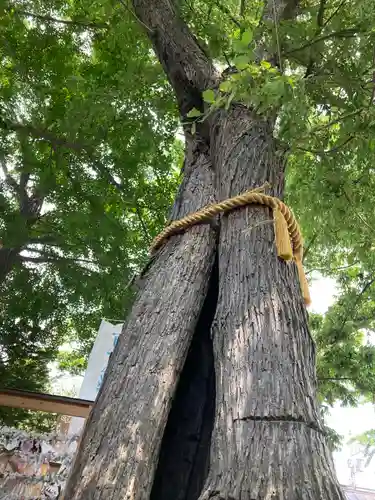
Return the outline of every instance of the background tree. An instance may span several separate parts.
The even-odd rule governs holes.
[[[349,443],[357,443],[361,445],[363,449],[363,453],[365,458],[366,458],[365,467],[368,466],[375,455],[375,430],[371,429],[350,439]]]
[[[136,49],[130,45],[132,21],[122,17],[123,6],[109,11],[104,21],[95,21],[104,14],[99,4],[87,14],[84,6],[58,2],[5,2],[1,6],[0,133],[0,302],[1,385],[39,391],[48,388],[49,365],[59,354],[59,347],[64,343],[74,341],[76,349],[72,357],[76,366],[90,352],[93,336],[101,317],[124,319],[133,295],[125,285],[145,259],[147,246],[152,237],[166,222],[166,209],[171,202],[179,172],[181,147],[172,134],[177,124],[168,88],[161,71],[150,57],[147,43],[140,41]],[[3,423],[16,423],[26,416],[25,412],[3,410]],[[152,91],[148,84],[150,80],[155,87]],[[71,14],[75,20],[67,20]]]

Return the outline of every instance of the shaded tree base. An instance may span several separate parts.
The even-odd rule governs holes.
[[[334,468],[330,454],[327,450],[324,433],[311,427],[302,422],[294,421],[240,419],[234,422],[232,428],[223,429],[222,436],[224,453],[215,455],[204,490],[198,500],[345,500],[343,495],[332,472]]]
[[[219,447],[222,453],[215,453],[209,470],[211,439],[214,427],[216,390],[213,346],[210,333],[217,306],[218,292],[218,263],[216,258],[207,295],[179,381],[163,437],[150,500],[266,500],[330,500],[345,499],[332,472],[334,467],[325,443],[325,435],[315,422],[305,422],[301,419],[290,416],[265,417],[251,416],[236,419],[220,432],[223,442],[214,444],[217,452]]]

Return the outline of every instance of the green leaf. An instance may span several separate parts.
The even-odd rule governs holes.
[[[289,85],[293,88],[297,87],[296,86],[296,78],[294,77],[287,77],[287,79],[286,80]]]
[[[284,94],[285,88],[285,84],[283,80],[279,79],[274,79],[276,80],[271,80],[266,82],[264,86],[262,88],[262,94],[267,96],[280,97]]]
[[[235,96],[234,92],[233,91],[227,99],[225,105],[225,109],[228,110],[229,110],[231,104]]]
[[[244,45],[249,45],[253,39],[253,32],[249,30],[247,30],[242,34],[241,41]]]
[[[241,56],[236,57],[234,61],[234,64],[237,69],[241,71],[247,68],[249,64],[249,57],[245,55],[241,55]]]
[[[230,81],[226,80],[226,81],[221,82],[219,86],[219,90],[222,92],[228,92],[230,91],[232,87],[232,83]]]
[[[271,63],[265,60],[262,60],[260,64],[261,67],[265,69],[270,69],[272,67]]]
[[[247,46],[242,43],[242,40],[241,40],[235,39],[237,40],[233,40],[232,44],[233,50],[236,54],[244,54],[249,52],[249,50]]]
[[[350,254],[349,252],[347,259],[348,265],[352,265],[355,262],[356,258],[355,254],[352,251]]]
[[[187,113],[187,117],[189,118],[193,118],[200,117],[202,114],[202,112],[196,108],[194,107]]]
[[[207,103],[211,104],[215,102],[215,94],[213,90],[211,89],[206,89],[202,94],[203,100]]]

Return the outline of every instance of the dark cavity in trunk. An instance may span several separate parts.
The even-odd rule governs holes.
[[[162,441],[158,464],[151,494],[150,500],[197,500],[203,487],[208,471],[211,437],[215,414],[215,377],[213,351],[211,336],[211,325],[215,315],[218,296],[218,262],[216,254],[208,291],[176,391]]]

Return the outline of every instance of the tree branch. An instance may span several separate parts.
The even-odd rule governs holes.
[[[318,155],[325,155],[334,153],[341,149],[354,139],[354,135],[351,135],[341,143],[338,145],[331,148],[327,150],[317,150],[300,147],[297,147],[296,149]]]
[[[311,274],[311,273],[316,271],[321,272],[325,272],[329,271],[330,272],[334,272],[342,270],[348,269],[355,266],[355,265],[359,264],[359,261],[356,261],[351,264],[334,268],[317,268],[306,271],[305,275]]]
[[[17,131],[23,131],[28,134],[35,138],[42,139],[56,146],[64,146],[75,151],[81,151],[87,149],[88,146],[75,142],[70,141],[64,138],[58,137],[48,131],[43,129],[39,129],[29,125],[20,123],[6,121],[3,118],[0,122],[0,127],[6,130]]]
[[[18,123],[13,123],[2,120],[0,123],[0,128],[16,131],[23,131],[35,138],[41,139],[50,143],[53,147],[60,146],[65,147],[79,153],[83,152],[87,154],[94,165],[101,174],[105,176],[106,180],[115,187],[120,190],[122,190],[122,186],[116,181],[110,172],[94,158],[93,159],[94,150],[92,146],[78,142],[69,140],[62,137],[58,137],[48,131],[43,129],[39,129],[29,125]]]
[[[215,3],[219,10],[223,12],[224,14],[228,16],[228,20],[229,18],[237,27],[241,29],[242,27],[241,23],[233,16],[228,8],[219,1],[221,0],[216,0]]]
[[[357,380],[350,377],[317,377],[318,381],[354,381]]]
[[[356,308],[360,301],[362,297],[367,291],[367,290],[371,288],[375,281],[375,277],[371,277],[373,278],[365,284],[362,289],[358,294],[355,301],[349,309],[344,317],[343,321],[341,323],[340,330],[342,330],[350,316],[354,314]]]
[[[93,264],[97,265],[97,262],[91,260],[79,258],[72,258],[61,256],[48,256],[46,255],[37,257],[25,256],[19,255],[19,259],[24,262],[41,263],[45,263],[68,262],[75,262],[79,263],[80,262],[82,263]]]
[[[353,37],[358,34],[362,32],[360,28],[349,28],[327,34],[322,36],[318,38],[315,38],[300,47],[294,48],[284,53],[284,55],[289,55],[299,51],[303,50],[321,42],[333,38],[348,38]]]
[[[90,145],[83,143],[69,140],[62,137],[58,137],[46,130],[36,128],[31,126],[18,123],[13,123],[2,121],[0,119],[0,128],[4,128],[10,130],[20,130],[34,137],[50,143],[54,149],[57,146],[65,147],[79,153],[85,153],[86,155],[92,163],[92,165],[98,174],[105,178],[107,182],[113,186],[121,193],[126,194],[126,191],[123,185],[117,181],[108,169],[99,161],[94,156],[94,148]],[[138,200],[128,201],[123,199],[123,204],[132,208],[136,206],[138,216],[143,227],[143,229],[146,239],[151,243],[151,238],[144,223],[139,216],[139,212],[141,205]],[[23,177],[21,173],[22,185],[27,177]]]
[[[240,5],[240,10],[239,14],[241,18],[243,18],[245,14],[245,0],[241,0]]]
[[[324,25],[324,13],[327,0],[320,0],[320,4],[318,13],[317,18],[317,25],[320,30]]]
[[[20,181],[19,185],[21,190],[25,193],[26,193],[26,187],[30,177],[30,173],[25,171],[22,171],[20,175]]]
[[[119,0],[119,1],[127,11],[131,13],[134,17],[147,31],[152,33],[152,32],[151,28],[144,23],[139,19],[135,13],[127,4],[124,0]]]
[[[29,199],[26,189],[26,186],[29,179],[30,174],[26,172],[22,172],[20,176],[20,181],[18,185],[17,181],[10,175],[6,165],[6,161],[3,155],[0,159],[0,163],[5,176],[5,179],[8,185],[12,188],[16,195],[19,203],[20,211],[22,214],[23,207],[27,206]]]
[[[375,92],[375,49],[374,47],[372,66],[373,70],[371,84],[372,82],[372,88],[371,95],[370,99],[369,106],[371,106],[374,104]]]
[[[45,238],[29,238],[27,244],[22,249],[29,252],[37,252],[39,253],[44,251],[39,249],[34,248],[29,245],[42,245],[45,247],[52,247],[56,248],[60,250],[64,250],[65,248],[69,251],[73,250],[77,248],[77,244],[68,243],[65,241],[58,242],[52,235]]]
[[[328,25],[333,18],[338,13],[341,8],[347,1],[348,0],[342,0],[338,6],[333,12],[327,19],[324,23],[324,27]]]
[[[143,219],[142,213],[140,208],[137,202],[136,203],[136,212],[142,228],[147,244],[150,245],[152,240],[146,225]]]
[[[19,186],[15,180],[9,173],[4,156],[0,156],[0,164],[4,174],[6,182],[18,195],[19,192]]]
[[[370,225],[362,215],[358,211],[354,210],[354,212],[358,219],[373,233],[375,233],[375,229],[372,227]],[[349,203],[351,207],[354,207],[355,206],[349,195],[347,193],[345,189],[343,187],[343,192],[345,197]]]
[[[27,218],[27,226],[30,228],[39,217],[40,216],[46,193],[41,191],[40,186],[36,185],[30,195],[27,194],[26,189],[23,189],[20,195],[20,213]],[[26,178],[28,179],[29,174],[24,172],[24,177],[21,173],[22,181],[23,185]],[[50,165],[52,161],[52,148],[51,148],[49,160]]]
[[[9,11],[11,10],[17,15],[34,18],[42,21],[56,23],[67,25],[78,26],[85,28],[96,29],[104,29],[102,28],[108,29],[110,24],[98,22],[93,22],[86,20],[67,20],[55,18],[51,16],[47,15],[43,15],[11,7],[12,8],[6,9]]]
[[[279,33],[279,23],[284,20],[292,19],[296,16],[297,10],[300,0],[265,0],[260,22],[259,24],[264,24],[266,21],[270,25],[272,24],[276,41],[277,49],[273,54],[270,54],[268,49],[264,44],[264,42],[258,40],[257,46],[255,51],[257,60],[265,59],[273,63],[280,71],[282,73],[283,69],[280,38]]]
[[[300,0],[268,0],[265,5],[262,18],[265,20],[269,20],[276,24],[283,20],[293,19],[295,17]]]
[[[316,37],[320,35],[323,29],[324,24],[324,13],[327,0],[320,0],[319,11],[318,9],[317,20],[317,28],[315,32],[314,37]],[[314,64],[314,60],[312,56],[312,54],[310,54],[310,59],[306,69],[305,76],[306,79],[312,72]]]
[[[317,238],[318,234],[319,233],[314,233],[314,234],[308,244],[304,249],[303,254],[303,262],[305,262],[306,257],[310,251]]]
[[[328,122],[321,125],[319,125],[313,128],[308,131],[307,135],[300,137],[299,140],[301,140],[308,137],[317,132],[328,128],[347,119],[355,116],[364,112],[366,108],[362,107],[348,113],[344,113],[338,117]],[[298,149],[300,149],[299,146]]]
[[[169,0],[132,0],[135,13],[141,22],[148,27],[147,34],[175,92],[180,110],[183,117],[193,107],[201,108],[202,104],[201,93],[208,88],[214,86],[218,79],[218,75],[211,61],[178,13],[174,2]]]

